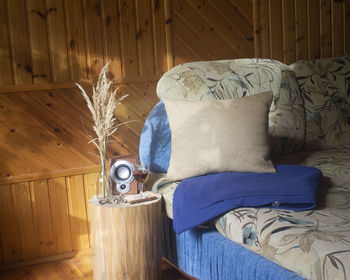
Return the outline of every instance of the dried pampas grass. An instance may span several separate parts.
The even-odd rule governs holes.
[[[114,92],[111,87],[112,87],[112,82],[107,82],[107,73],[110,62],[109,62],[102,68],[95,88],[93,85],[93,90],[92,101],[90,98],[82,87],[82,86],[77,83],[76,84],[87,103],[87,105],[92,115],[94,122],[93,128],[95,132],[97,137],[89,141],[96,145],[100,153],[101,161],[105,159],[106,153],[106,149],[108,137],[116,132],[119,126],[124,123],[117,124],[117,120],[114,115],[114,109],[129,95],[125,95],[119,98],[116,97],[118,91],[118,87]]]

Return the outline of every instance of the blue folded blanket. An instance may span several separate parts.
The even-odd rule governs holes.
[[[308,210],[316,207],[316,191],[320,184],[323,175],[319,169],[311,167],[292,165],[276,165],[277,173],[263,173],[229,172],[221,173],[189,178],[182,181],[175,190],[173,200],[173,225],[175,232],[179,233],[206,222],[232,209],[243,207],[264,207],[295,210]]]

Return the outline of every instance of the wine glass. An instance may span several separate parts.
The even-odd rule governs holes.
[[[137,158],[136,163],[136,168],[134,172],[133,171],[133,175],[138,184],[138,186],[140,193],[139,195],[141,199],[148,197],[144,194],[143,190],[144,188],[144,184],[147,180],[149,175],[149,164],[142,164],[142,163],[139,158]]]

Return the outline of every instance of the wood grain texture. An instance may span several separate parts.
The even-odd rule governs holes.
[[[89,203],[91,218],[92,245],[93,255],[93,269],[95,279],[128,279],[153,280],[160,279],[161,265],[160,239],[161,225],[161,197],[158,193],[158,200],[136,204],[132,206],[126,207],[101,206],[93,203]]]
[[[139,70],[138,64],[139,64],[137,51],[136,34],[137,34],[136,27],[136,19],[135,2],[133,1],[118,0],[120,11],[120,23],[123,28],[121,31],[121,47],[124,63],[122,64],[125,76],[136,76],[140,75]]]
[[[16,220],[15,211],[13,204],[12,196],[11,191],[11,187],[8,183],[8,185],[0,185],[0,223],[1,245],[2,255],[4,263],[9,263],[19,261],[21,252],[20,249],[20,244],[18,228]]]
[[[296,30],[296,58],[297,60],[306,59],[308,58],[308,23],[307,19],[308,15],[307,12],[308,8],[307,5],[307,1],[301,0],[296,0],[295,4]]]
[[[261,57],[271,57],[279,60],[287,64],[290,64],[302,59],[312,59],[341,56],[348,53],[350,36],[349,27],[350,15],[349,10],[350,0],[337,1],[329,0],[283,0],[279,1],[269,0],[253,0],[254,17],[255,43],[255,54]],[[281,55],[281,50],[283,53],[283,58]],[[281,15],[282,17],[282,26],[281,23]]]
[[[92,197],[96,195],[96,184],[99,173],[97,171],[96,173],[92,173],[84,174],[83,178],[84,182],[85,198],[85,206],[87,211],[86,215],[87,219],[88,230],[89,240],[89,247],[91,247],[91,239],[90,220],[90,210],[88,206],[88,202]]]
[[[320,1],[318,0],[309,0],[308,3],[308,38],[309,42],[308,47],[309,56],[307,56],[311,59],[316,59],[321,57],[320,46],[320,15],[319,11],[320,7]]]
[[[104,47],[105,61],[112,61],[109,68],[110,76],[116,78],[120,78],[123,76],[122,71],[122,63],[123,59],[121,55],[121,43],[120,30],[122,29],[120,25],[120,17],[119,6],[117,1],[102,1],[101,14],[103,18],[102,27],[102,34],[104,42]]]
[[[13,82],[12,70],[11,63],[11,56],[9,40],[8,24],[7,11],[7,5],[6,0],[1,0],[0,3],[0,39],[1,37],[0,44],[0,59],[2,66],[1,64],[0,71],[0,84],[12,84]]]
[[[197,1],[179,0],[177,1],[171,1],[171,15],[173,30],[174,63],[175,65],[190,61],[201,60],[208,60],[236,58],[250,57],[254,56],[253,31],[253,22],[247,11],[250,8],[252,14],[252,4],[248,1],[242,2],[219,0],[221,1]]]
[[[344,47],[345,53],[350,53],[350,36],[347,34],[350,34],[350,1],[345,1],[344,6]]]
[[[85,33],[84,24],[85,8],[83,5],[83,1],[74,1],[64,0],[65,9],[66,29],[68,41],[67,39],[68,46],[67,47],[68,51],[69,67],[71,70],[71,80],[76,81],[80,79],[87,79],[87,69],[86,48],[87,48],[85,38],[86,34]]]
[[[70,221],[72,240],[72,244],[73,250],[77,251],[83,249],[89,248],[89,244],[88,229],[86,211],[85,197],[83,179],[82,175],[75,175],[66,177],[66,182],[67,190]]]
[[[108,60],[112,60],[110,71],[110,77],[121,78],[136,80],[141,77],[151,77],[155,74],[164,73],[169,67],[168,56],[172,56],[172,44],[167,43],[171,37],[172,30],[168,28],[171,24],[171,18],[165,19],[165,10],[169,5],[169,0],[156,1],[152,0],[143,1],[83,0],[72,1],[64,0],[1,0],[0,5],[1,24],[0,35],[0,56],[3,63],[0,66],[0,85],[25,85],[73,81],[96,78],[101,68]]]
[[[51,63],[51,68],[52,78],[54,82],[61,82],[70,80],[70,71],[68,62],[67,45],[68,47],[65,19],[64,0],[46,0],[46,20],[48,36],[49,54],[50,59]]]
[[[35,174],[58,170],[68,169],[91,166],[99,164],[99,158],[96,148],[89,142],[94,134],[92,127],[92,119],[85,102],[77,89],[64,89],[58,90],[13,93],[9,94],[0,94],[0,144],[0,154],[3,159],[0,163],[0,177],[6,177],[8,181],[12,177],[22,176],[26,174],[31,178]],[[108,157],[135,154],[138,150],[139,138],[144,121],[152,108],[158,101],[156,94],[156,82],[143,83],[119,85],[120,91],[117,95],[130,94],[117,108],[116,115],[118,122],[135,121],[119,127],[115,135],[111,137],[111,141],[108,146]],[[88,92],[91,92],[91,85],[84,85]]]
[[[270,1],[269,2],[269,25],[271,26],[270,39],[271,44],[270,53],[270,57],[277,60],[282,61],[283,59],[283,30],[282,32],[283,25],[282,2],[283,1],[277,0],[272,0]]]
[[[337,56],[341,55],[345,53],[344,46],[344,20],[345,22],[344,15],[343,11],[344,7],[344,2],[334,1],[332,1],[332,56]],[[349,34],[345,34],[348,35],[349,37]]]
[[[33,83],[32,70],[31,50],[30,48],[29,41],[28,26],[27,17],[28,13],[26,3],[24,0],[14,0],[12,1],[7,1],[8,13],[8,23],[9,36],[11,51],[11,55],[13,70],[13,78],[14,84],[29,84]],[[2,37],[1,40],[7,40],[7,37]]]
[[[48,35],[46,22],[46,18],[48,15],[47,11],[44,5],[44,0],[28,0],[27,3],[29,38],[30,45],[32,52],[31,51],[32,61],[32,77],[33,83],[43,83],[52,81],[50,66],[50,62],[48,44]]]
[[[102,20],[101,5],[101,1],[97,0],[91,1],[84,1],[85,5],[86,14],[84,18],[85,30],[86,37],[85,39],[85,43],[87,47],[86,53],[87,55],[86,59],[87,61],[87,75],[89,79],[96,77],[101,70],[104,64],[104,50],[102,34],[102,26],[101,24]]]
[[[138,63],[139,72],[141,76],[147,76],[151,75],[155,73],[155,64],[154,41],[154,35],[152,27],[152,22],[151,11],[152,7],[151,5],[151,1],[137,0],[135,1],[136,19],[136,37],[137,41]]]
[[[31,182],[30,181],[31,202],[32,200],[33,217],[34,225],[37,236],[38,248],[38,257],[41,257],[53,255],[56,253],[53,230],[52,217],[49,195],[49,190],[47,180],[40,180]]]
[[[151,0],[151,10],[153,22],[154,46],[155,72],[157,73],[155,74],[164,73],[169,69],[173,67],[173,50],[172,35],[171,12],[171,6],[169,0],[160,1],[156,0]]]
[[[69,212],[67,198],[66,181],[64,177],[59,178],[49,179],[48,181],[50,200],[51,211],[52,215],[53,231],[55,239],[56,253],[58,254],[73,251]]]
[[[320,8],[321,34],[321,55],[326,58],[332,56],[332,20],[331,1],[329,0],[321,0]]]
[[[259,25],[260,43],[260,57],[263,58],[270,58],[270,43],[271,45],[270,39],[269,12],[268,0],[260,0],[258,1],[259,11],[259,15],[258,13],[260,26]]]
[[[37,243],[38,245],[34,224],[32,207],[29,183],[19,183],[11,185],[11,190],[14,210],[18,227],[19,238],[20,244],[21,260],[25,260],[32,259],[37,257]]]
[[[284,53],[284,61],[286,64],[290,64],[296,61],[296,56],[295,31],[296,28],[295,23],[295,6],[294,1],[284,0],[283,1],[283,35],[284,41],[283,39]]]

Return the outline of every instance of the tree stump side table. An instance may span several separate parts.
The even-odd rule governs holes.
[[[162,221],[161,216],[161,195],[156,193],[146,192],[146,194],[157,196],[157,200],[148,201],[135,204],[110,204],[100,205],[95,199],[89,200],[93,258],[93,272],[95,280],[155,280],[160,279],[161,273],[161,225]]]

